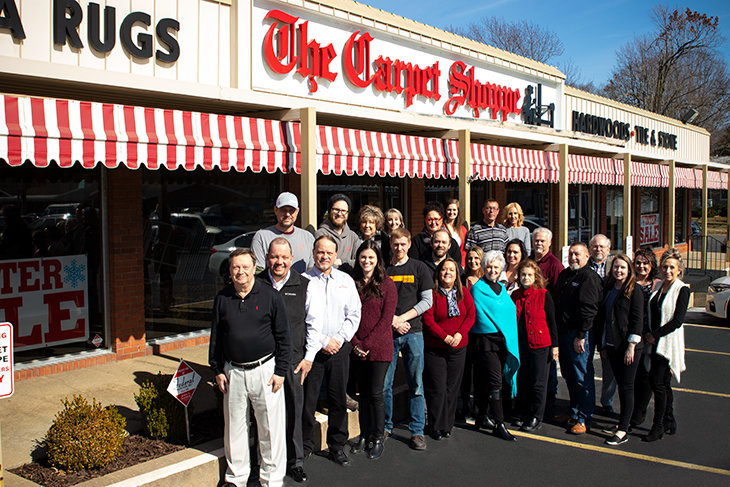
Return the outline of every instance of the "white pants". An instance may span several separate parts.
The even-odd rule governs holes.
[[[228,467],[225,476],[225,481],[232,483],[239,487],[245,487],[250,473],[249,436],[249,407],[253,407],[258,431],[259,447],[262,459],[260,473],[260,480],[263,487],[282,487],[286,469],[286,444],[285,440],[286,422],[285,402],[283,388],[274,393],[271,386],[267,385],[274,372],[275,358],[267,362],[253,369],[246,370],[226,364],[224,371],[228,381],[228,391],[224,396],[223,402],[225,423],[224,434],[225,453]]]

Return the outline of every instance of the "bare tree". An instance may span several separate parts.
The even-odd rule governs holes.
[[[717,49],[725,42],[718,29],[719,19],[688,9],[683,12],[676,10],[671,11],[663,6],[656,6],[653,13],[656,30],[651,34],[635,38],[617,52],[617,63],[602,93],[607,97],[660,114],[679,118],[691,108],[696,110],[699,114],[694,123],[712,132],[727,126],[730,121],[730,75],[727,64]]]
[[[581,90],[596,94],[600,94],[600,88],[595,85],[592,81],[585,81],[582,76],[582,73],[579,67],[577,66],[572,58],[568,58],[567,60],[561,62],[559,65],[560,70],[566,75],[565,84],[572,86]]]
[[[470,24],[464,28],[456,27],[448,27],[447,30],[482,43],[522,56],[544,63],[548,62],[553,58],[562,55],[564,51],[564,46],[556,33],[537,24],[530,23],[524,20],[509,22],[503,18],[493,17],[485,17],[477,22]]]

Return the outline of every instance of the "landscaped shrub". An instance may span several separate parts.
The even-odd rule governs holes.
[[[134,398],[142,416],[145,433],[152,438],[176,441],[182,441],[186,438],[185,417],[185,408],[172,395],[167,392],[167,382],[160,372],[153,380],[145,381],[140,387],[139,394],[135,394]]]
[[[62,401],[64,407],[57,414],[45,438],[49,463],[60,469],[72,471],[104,467],[116,459],[121,452],[125,434],[126,421],[113,405],[105,409],[94,398],[91,405],[84,396],[74,395],[71,401],[66,398]]]

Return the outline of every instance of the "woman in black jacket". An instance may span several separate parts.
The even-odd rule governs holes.
[[[640,287],[635,285],[634,267],[629,256],[618,254],[612,261],[610,271],[607,275],[603,298],[595,324],[598,347],[602,355],[608,359],[617,382],[621,407],[620,417],[618,425],[603,431],[613,434],[604,443],[613,446],[628,442],[628,430],[634,406],[634,382],[642,349],[641,336],[643,328],[644,297]]]

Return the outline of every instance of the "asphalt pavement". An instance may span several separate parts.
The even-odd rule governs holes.
[[[730,341],[730,330],[722,322],[703,313],[700,308],[693,308],[688,314],[686,327],[687,367],[680,384],[673,382],[675,413],[678,424],[678,433],[653,443],[640,441],[650,427],[652,403],[648,420],[632,432],[629,442],[618,447],[606,447],[603,442],[607,435],[600,431],[606,425],[615,424],[616,419],[595,415],[593,428],[587,435],[577,436],[567,434],[564,426],[546,423],[535,435],[515,432],[519,439],[513,443],[506,442],[468,425],[456,428],[451,439],[438,441],[428,438],[428,448],[424,453],[408,449],[409,432],[396,427],[393,438],[387,439],[383,456],[377,461],[368,460],[364,455],[350,455],[352,466],[348,468],[339,467],[322,455],[311,457],[305,464],[310,486],[416,486],[421,487],[466,485],[513,486],[518,485],[601,486],[605,485],[724,486],[730,485]],[[560,378],[559,400],[564,407],[567,403],[567,389]],[[600,378],[600,360],[595,358],[596,374]],[[286,478],[286,486],[299,485]],[[601,382],[597,380],[596,387],[599,395]],[[614,406],[618,411],[619,401],[616,397]]]
[[[468,485],[543,485],[578,486],[595,485],[730,486],[730,328],[722,321],[704,314],[700,308],[694,308],[688,315],[686,325],[687,369],[680,384],[674,384],[675,410],[679,432],[654,443],[641,442],[641,437],[647,433],[650,420],[632,433],[629,442],[618,447],[606,447],[601,429],[616,419],[595,415],[593,431],[583,436],[568,435],[563,426],[547,423],[534,435],[517,432],[518,440],[510,444],[467,425],[455,428],[452,438],[439,442],[429,439],[427,451],[417,452],[408,448],[409,434],[404,428],[395,428],[393,437],[385,442],[385,454],[377,461],[368,460],[364,455],[351,455],[352,467],[339,467],[323,456],[313,456],[304,463],[311,487],[349,486],[395,486],[418,487]],[[63,398],[79,392],[107,404],[118,404],[132,430],[139,429],[138,415],[133,398],[141,382],[157,373],[171,374],[183,357],[205,378],[192,401],[198,413],[215,407],[214,395],[203,384],[211,379],[207,367],[207,345],[200,345],[162,355],[144,357],[20,381],[12,398],[0,400],[0,419],[4,468],[11,468],[27,462],[39,452],[37,443],[46,432]],[[567,391],[561,378],[558,400],[564,407],[567,403]],[[596,359],[597,379],[600,375],[600,360]],[[300,485],[287,478],[286,486]],[[614,406],[619,409],[617,397]]]

